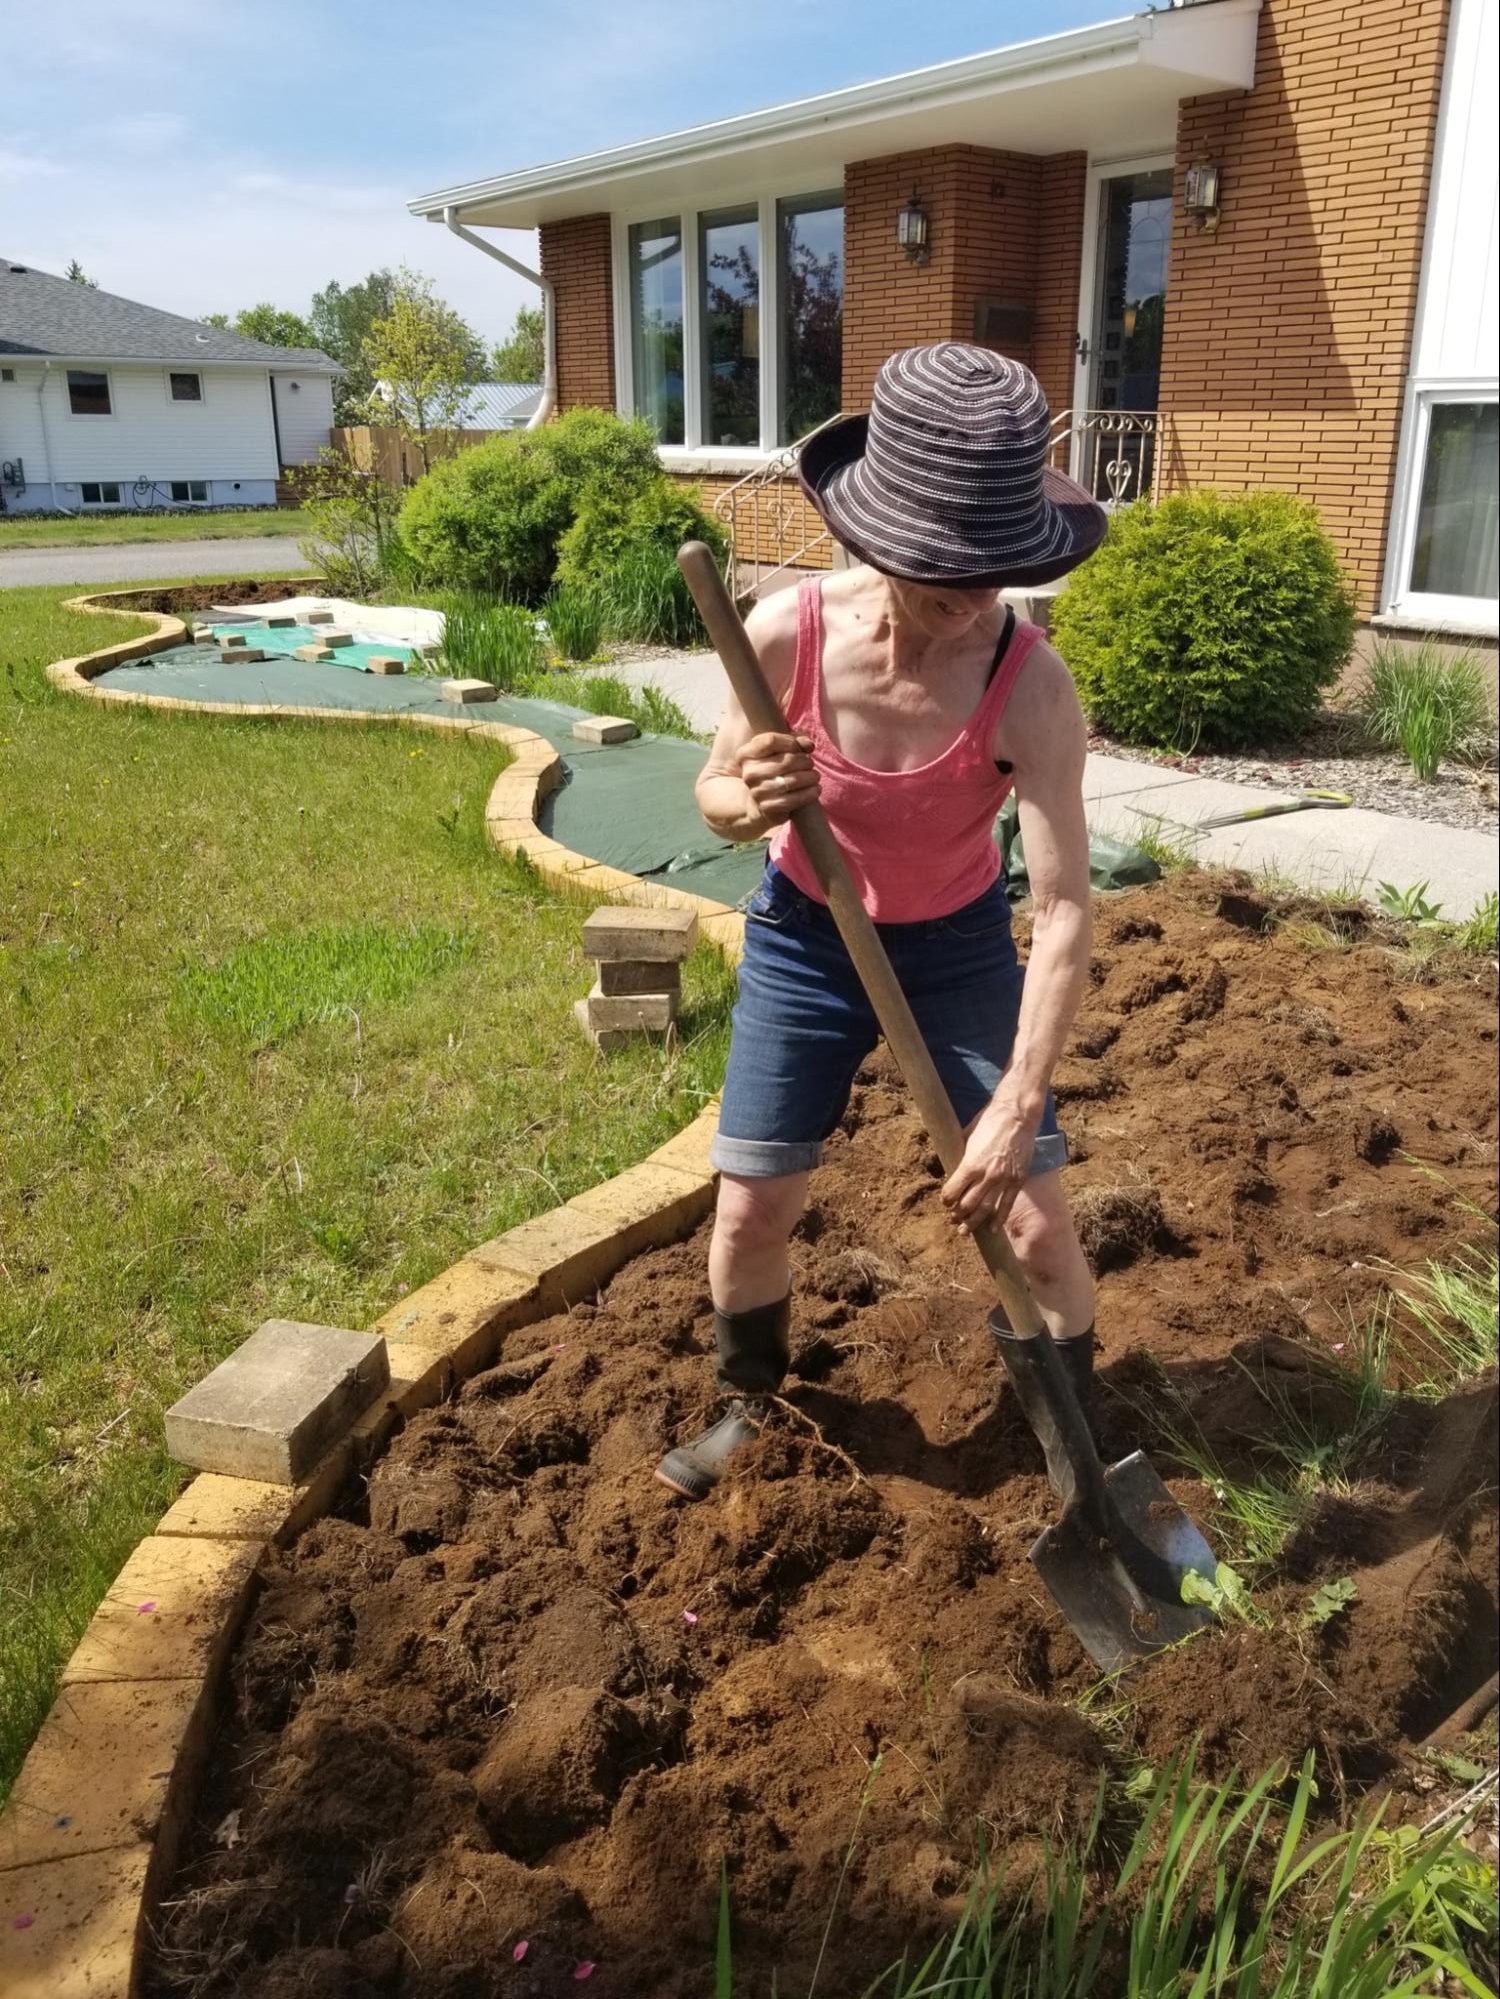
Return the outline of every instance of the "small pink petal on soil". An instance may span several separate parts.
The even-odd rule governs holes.
[[[12,1928],[18,1930],[27,1930],[35,1923],[35,1916],[31,1913],[23,1913],[14,1917],[12,1921]]]
[[[597,1967],[594,1962],[585,1960],[579,1963],[575,1968],[573,1975],[574,1980],[581,1982],[591,1977]]]
[[[687,1609],[683,1609],[682,1615],[684,1623],[690,1627],[696,1626],[699,1620],[697,1613]]]
[[[529,1940],[523,1939],[515,1944],[511,1954],[514,1962],[518,1963],[524,1960],[529,1950]]]
[[[138,1605],[137,1610],[138,1615],[148,1614],[154,1612],[157,1606],[155,1600],[149,1600]]]

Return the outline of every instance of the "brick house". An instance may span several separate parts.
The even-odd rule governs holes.
[[[667,467],[702,484],[732,524],[744,563],[825,563],[830,553],[790,482],[791,447],[820,421],[866,406],[879,362],[898,347],[949,337],[981,340],[1033,366],[1055,411],[1055,455],[1108,501],[1198,485],[1287,487],[1315,502],[1356,583],[1362,613],[1379,624],[1496,633],[1496,0],[1189,0],[1185,2],[617,149],[433,193],[411,210],[471,236],[475,225],[538,230],[557,407],[594,403],[649,417]]]

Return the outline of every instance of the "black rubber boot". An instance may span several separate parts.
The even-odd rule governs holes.
[[[1041,1442],[1053,1491],[1065,1505],[1074,1497],[1074,1478],[1041,1386],[1036,1341],[1018,1338],[1001,1308],[995,1307],[988,1319],[1007,1371],[1030,1424]],[[1092,1325],[1084,1334],[1053,1342],[1091,1435],[1093,1428],[1093,1397],[1092,1393],[1094,1330]]]
[[[719,1388],[736,1396],[723,1416],[693,1441],[670,1451],[657,1469],[656,1478],[681,1496],[695,1500],[706,1498],[722,1478],[734,1454],[758,1435],[771,1397],[779,1391],[790,1362],[791,1295],[774,1304],[737,1313],[714,1312],[714,1331],[717,1354],[716,1380]]]

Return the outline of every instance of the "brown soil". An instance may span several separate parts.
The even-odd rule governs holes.
[[[175,584],[135,590],[84,591],[84,595],[102,595],[115,608],[183,615],[220,606],[252,606],[280,601],[289,596],[316,594],[319,577],[305,575],[289,579],[251,580],[235,577],[208,584]]]
[[[710,1405],[705,1237],[640,1257],[594,1303],[512,1337],[501,1365],[410,1424],[348,1507],[275,1560],[232,1674],[233,1706],[166,1914],[149,1990],[266,1999],[464,1999],[573,1992],[579,1963],[595,1963],[587,1990],[642,1999],[701,1999],[710,1990],[720,1863],[728,1865],[739,1990],[805,1992],[833,1909],[822,1993],[855,1994],[902,1950],[953,1921],[982,1835],[1014,1873],[1090,1820],[1101,1772],[1135,1755],[1159,1765],[1198,1733],[1210,1771],[1317,1752],[1325,1810],[1372,1782],[1404,1784],[1402,1753],[1495,1669],[1495,1386],[1483,1383],[1439,1406],[1402,1400],[1257,1592],[1276,1628],[1215,1630],[1129,1676],[1124,1714],[1105,1729],[1076,1703],[1097,1677],[1025,1557],[1052,1508],[1036,1447],[996,1368],[982,1268],[941,1216],[936,1165],[887,1066],[864,1072],[795,1244],[800,1350],[786,1405],[742,1474],[702,1507],[675,1504],[649,1476],[661,1450],[693,1432]],[[1417,985],[1385,949],[1313,953],[1274,930],[1254,894],[1175,885],[1123,897],[1102,915],[1091,991],[1057,1087],[1078,1164],[1070,1176],[1100,1268],[1100,1428],[1108,1456],[1142,1445],[1168,1469],[1167,1432],[1197,1427],[1230,1469],[1245,1469],[1294,1422],[1315,1442],[1350,1428],[1355,1391],[1336,1354],[1382,1285],[1381,1258],[1408,1265],[1450,1251],[1475,1225],[1460,1202],[1494,1198],[1496,993],[1489,972]],[[1318,1583],[1351,1574],[1358,1599],[1319,1633],[1295,1617]],[[1213,1527],[1210,1494],[1175,1477],[1173,1492]]]

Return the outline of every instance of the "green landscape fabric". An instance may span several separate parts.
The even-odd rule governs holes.
[[[589,745],[573,739],[572,727],[584,711],[545,700],[503,697],[466,713],[475,719],[495,719],[533,730],[563,754],[564,782],[543,807],[541,829],[566,846],[599,862],[733,906],[745,901],[760,879],[766,854],[762,845],[736,847],[713,838],[697,812],[693,788],[708,754],[702,744],[647,733],[620,745]],[[197,701],[273,705],[286,710],[316,707],[399,714],[456,712],[441,696],[439,677],[421,673],[386,677],[336,670],[331,662],[304,662],[286,655],[246,664],[223,664],[216,646],[182,646],[110,669],[103,685]],[[1121,888],[1157,878],[1160,871],[1146,853],[1095,833],[1089,847],[1094,888]],[[996,824],[997,843],[1011,842],[1005,885],[1012,901],[1023,898],[1028,886],[1011,803]]]
[[[213,626],[215,640],[221,643],[226,636],[244,637],[250,647],[260,648],[279,655],[292,655],[299,647],[325,643],[328,626],[299,625],[290,627],[269,627],[249,620],[216,622]],[[408,643],[398,641],[356,642],[336,649],[334,659],[321,663],[364,672],[371,657],[400,657],[410,664],[420,656],[416,648]]]

